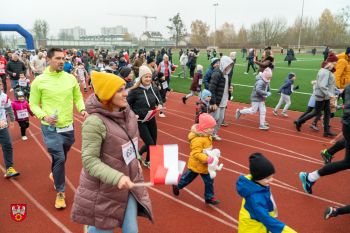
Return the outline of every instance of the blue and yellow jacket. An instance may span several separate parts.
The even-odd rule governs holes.
[[[274,209],[278,210],[274,204],[272,196],[269,187],[262,187],[251,181],[252,175],[243,176],[241,175],[238,180],[236,184],[236,188],[239,195],[243,197],[242,206],[239,215],[239,226],[238,233],[265,233],[269,232],[274,233],[294,233],[296,232],[274,217],[275,215]]]

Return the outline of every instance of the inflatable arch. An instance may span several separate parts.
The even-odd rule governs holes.
[[[0,24],[0,31],[16,31],[24,37],[26,42],[27,48],[27,50],[34,50],[34,44],[32,35],[18,24]]]

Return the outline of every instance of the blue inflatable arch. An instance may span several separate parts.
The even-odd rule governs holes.
[[[0,24],[0,31],[16,31],[24,37],[26,42],[27,48],[27,50],[34,50],[34,44],[32,35],[18,24]]]

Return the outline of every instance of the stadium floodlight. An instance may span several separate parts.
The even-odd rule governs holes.
[[[299,40],[298,45],[298,49],[300,49],[300,45],[301,33],[302,24],[303,12],[304,4],[304,0],[303,1],[302,12],[300,25]]]
[[[218,6],[218,3],[212,5],[215,7],[215,26],[214,39],[214,46],[215,48],[216,36],[216,6]]]

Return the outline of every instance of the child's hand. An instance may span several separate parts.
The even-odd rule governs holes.
[[[267,96],[270,97],[272,95],[271,92],[267,92]]]
[[[299,85],[295,87],[297,88],[295,89],[299,89]]]
[[[282,93],[279,92],[276,94],[280,95]]]
[[[198,93],[200,90],[200,88],[198,86],[196,90],[197,90]]]

